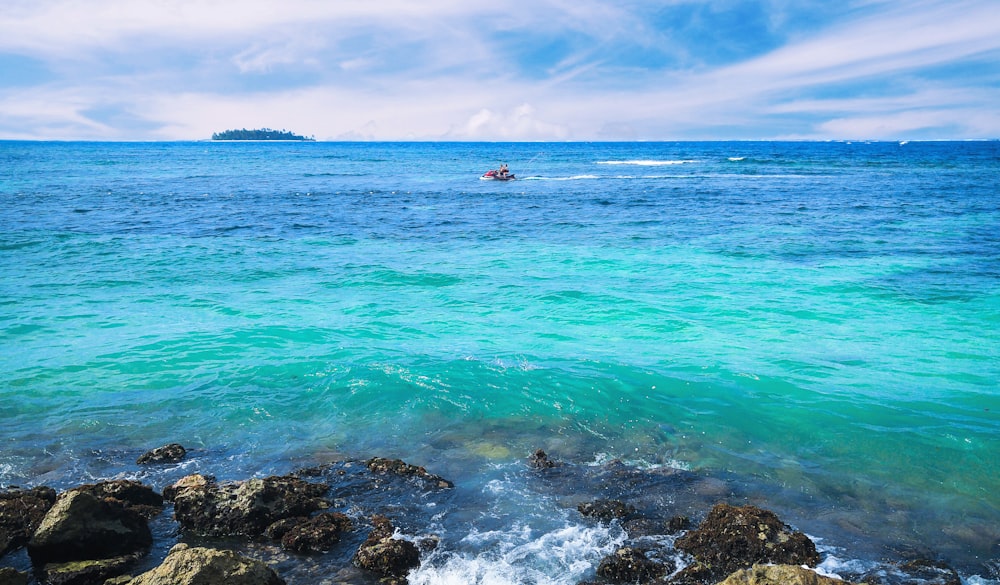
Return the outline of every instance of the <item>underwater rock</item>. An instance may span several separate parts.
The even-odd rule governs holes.
[[[698,528],[677,539],[676,548],[693,556],[697,563],[683,570],[678,581],[703,581],[707,578],[715,580],[721,579],[738,570],[749,568],[758,563],[801,565],[816,566],[820,560],[814,544],[805,534],[793,531],[772,512],[748,505],[740,507],[720,503],[715,506]]]
[[[99,499],[110,498],[117,500],[126,508],[138,513],[148,520],[162,512],[164,499],[150,487],[135,481],[127,480],[114,480],[93,484],[89,484],[77,487],[70,491],[80,491],[88,493]]]
[[[755,564],[751,569],[743,569],[733,573],[718,585],[851,585],[850,583],[837,579],[820,575],[814,571],[800,566],[786,565],[765,565]]]
[[[16,570],[16,569],[8,567],[0,568],[0,585],[27,585],[28,583],[29,575]]]
[[[599,499],[592,502],[579,504],[577,507],[578,511],[585,517],[592,517],[605,522],[609,522],[615,519],[623,519],[636,513],[635,507],[618,500]]]
[[[673,571],[675,567],[646,558],[646,550],[630,547],[621,547],[601,561],[597,569],[597,575],[611,581],[621,583],[643,583],[663,576]]]
[[[395,529],[390,520],[383,516],[377,515],[372,517],[373,529],[365,542],[361,544],[353,559],[354,564],[358,567],[372,571],[383,576],[382,582],[389,584],[401,584],[406,582],[406,576],[409,571],[420,564],[419,551],[416,545],[408,541],[392,538]]]
[[[51,488],[42,486],[27,490],[23,490],[15,488],[0,492],[0,557],[12,550],[19,548],[27,543],[31,535],[37,528],[48,511],[56,500],[56,492]]]
[[[690,528],[690,519],[686,516],[677,516],[667,519],[639,517],[641,518],[631,518],[623,522],[622,526],[626,531],[630,538],[637,538],[646,536],[663,535],[671,535],[679,533]]]
[[[419,478],[439,488],[454,488],[453,483],[439,476],[430,473],[423,467],[411,465],[397,459],[393,460],[378,457],[374,457],[366,462],[368,469],[374,473],[384,474],[389,473],[404,477],[414,477]]]
[[[189,546],[184,544],[178,544],[172,548],[161,565],[132,579],[127,585],[205,585],[221,583],[228,585],[285,585],[285,581],[278,576],[270,567],[259,561],[243,557],[232,551]]]
[[[340,534],[352,530],[353,526],[348,516],[338,512],[332,513],[323,513],[308,519],[303,519],[288,528],[280,537],[282,548],[297,552],[326,552],[334,545],[340,541]],[[273,532],[269,526],[268,531]]]
[[[47,585],[102,585],[109,579],[119,576],[126,572],[129,566],[141,557],[142,553],[104,559],[85,560],[45,564],[42,570]]]
[[[84,491],[71,490],[60,495],[47,513],[27,544],[29,556],[37,566],[49,563],[112,558],[127,555],[147,549],[152,544],[152,536],[146,520],[136,512],[126,508],[118,500],[110,498],[100,499]]]
[[[330,488],[326,484],[310,483],[295,477],[278,476],[221,484],[206,476],[194,475],[183,478],[163,492],[174,502],[174,516],[184,530],[207,535],[223,536],[230,535],[259,536],[273,523],[286,518],[309,515],[313,512],[330,507],[329,503],[321,498]]]
[[[556,467],[560,465],[560,463],[550,459],[543,449],[537,449],[529,458],[529,465],[534,468],[539,469],[546,469]]]
[[[140,465],[151,464],[174,463],[179,462],[184,459],[187,453],[186,449],[181,444],[173,443],[146,452],[137,459],[136,463]]]

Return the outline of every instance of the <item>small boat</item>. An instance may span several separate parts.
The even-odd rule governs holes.
[[[480,177],[480,180],[491,180],[506,181],[515,180],[515,175],[506,171],[505,169],[500,169],[496,170],[489,170]]]

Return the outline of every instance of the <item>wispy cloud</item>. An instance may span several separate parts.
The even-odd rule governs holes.
[[[697,0],[607,2],[551,0],[500,5],[482,0],[379,1],[265,0],[131,0],[9,0],[0,7],[0,67],[35,67],[38,71],[11,71],[10,79],[40,79],[37,85],[0,83],[0,137],[139,139],[201,139],[224,127],[281,126],[326,139],[567,139],[1000,137],[995,104],[1000,102],[1000,7],[995,0],[858,1],[842,4],[774,0],[721,2]]]

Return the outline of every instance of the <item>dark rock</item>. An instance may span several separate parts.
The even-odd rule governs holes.
[[[419,551],[416,545],[408,541],[392,538],[395,530],[389,519],[383,516],[376,515],[372,519],[373,529],[366,540],[359,548],[354,557],[353,561],[356,566],[372,571],[384,577],[383,582],[389,584],[401,584],[406,582],[405,576],[412,569],[420,565]]]
[[[453,483],[439,476],[427,472],[425,468],[408,464],[398,459],[393,460],[378,457],[370,459],[366,463],[367,468],[374,473],[385,474],[389,473],[404,477],[415,477],[423,480],[439,488],[454,488]]]
[[[298,524],[305,522],[310,518],[298,515],[298,517],[285,518],[277,521],[268,526],[264,532],[264,536],[270,539],[280,541],[283,536]]]
[[[42,572],[48,585],[102,585],[106,580],[124,574],[131,565],[143,555],[137,553],[136,554],[106,559],[73,561],[62,563],[51,563],[44,566]]]
[[[138,458],[136,463],[140,465],[149,464],[176,463],[184,459],[187,453],[186,449],[181,444],[173,443],[152,450],[145,453]]]
[[[913,581],[930,585],[961,585],[961,580],[956,571],[945,563],[926,559],[919,559],[901,563],[898,568]]]
[[[239,482],[220,484],[205,476],[195,475],[183,478],[169,488],[164,490],[165,495],[173,501],[175,518],[181,525],[182,529],[202,534],[219,536],[234,535],[259,536],[270,526],[281,519],[307,515],[330,506],[322,497],[330,488],[325,484],[311,483],[289,476],[255,479]]]
[[[124,507],[119,501],[111,498],[99,499],[84,491],[70,491],[61,495],[47,513],[27,545],[30,556],[35,565],[93,559],[105,559],[127,555],[147,549],[152,544],[152,536],[146,520],[137,513]]]
[[[577,508],[584,517],[593,517],[602,521],[609,522],[614,519],[623,519],[636,513],[635,507],[617,500],[600,499],[593,502],[579,504]]]
[[[746,569],[758,563],[801,565],[816,566],[820,559],[813,542],[801,532],[794,532],[772,512],[752,506],[737,507],[726,504],[716,504],[699,528],[677,539],[676,548],[693,556],[698,562],[682,571],[681,580],[690,577],[704,582],[706,576],[717,581],[740,569]]]
[[[631,538],[638,538],[646,536],[665,535],[670,535],[677,534],[690,528],[690,519],[685,516],[678,516],[667,519],[639,517],[641,518],[629,518],[621,524]]]
[[[234,585],[285,585],[285,581],[278,576],[271,568],[259,561],[243,557],[232,551],[195,547],[180,544],[173,547],[161,565],[132,579],[127,585],[213,585],[217,584]]]
[[[37,487],[29,490],[13,489],[0,492],[0,557],[10,551],[25,545],[42,520],[46,513],[56,500],[56,493],[53,489],[46,487]]]
[[[0,585],[28,585],[29,575],[25,573],[20,572],[13,568],[8,567],[0,568]]]
[[[541,449],[537,449],[529,458],[529,465],[534,468],[539,469],[547,469],[556,467],[560,464],[553,460],[549,459],[548,455]]]
[[[323,513],[298,523],[285,532],[281,539],[282,548],[297,552],[324,552],[340,541],[340,534],[352,530],[352,523],[347,516],[338,512],[333,513]]]
[[[136,512],[149,520],[159,514],[163,508],[164,498],[150,487],[135,481],[125,480],[115,480],[80,486],[71,490],[86,492],[100,499],[109,498],[119,501],[123,506]]]
[[[621,547],[612,554],[602,560],[597,569],[597,575],[614,582],[627,583],[635,583],[646,582],[663,576],[673,571],[673,567],[647,558],[645,550],[629,547]]]

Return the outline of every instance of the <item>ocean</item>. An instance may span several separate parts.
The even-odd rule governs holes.
[[[411,583],[574,583],[593,577],[597,562],[625,539],[620,526],[589,523],[574,508],[589,492],[585,481],[541,482],[525,463],[536,448],[578,469],[577,478],[616,460],[639,472],[680,469],[698,487],[694,498],[649,486],[627,495],[699,519],[715,500],[762,505],[818,542],[827,572],[850,576],[885,561],[918,555],[947,562],[969,583],[1000,583],[1000,142],[360,143],[238,142],[117,143],[0,141],[0,486],[48,485],[61,489],[103,478],[134,478],[161,488],[187,473],[208,473],[224,480],[283,473],[318,463],[376,456],[399,458],[454,481],[456,488],[444,501],[382,503],[413,510],[411,532],[437,533],[443,543],[411,577]],[[185,464],[156,468],[134,465],[140,453],[172,441],[192,450]],[[508,162],[516,182],[480,181],[482,172]],[[317,570],[290,577],[290,583],[318,583]]]

